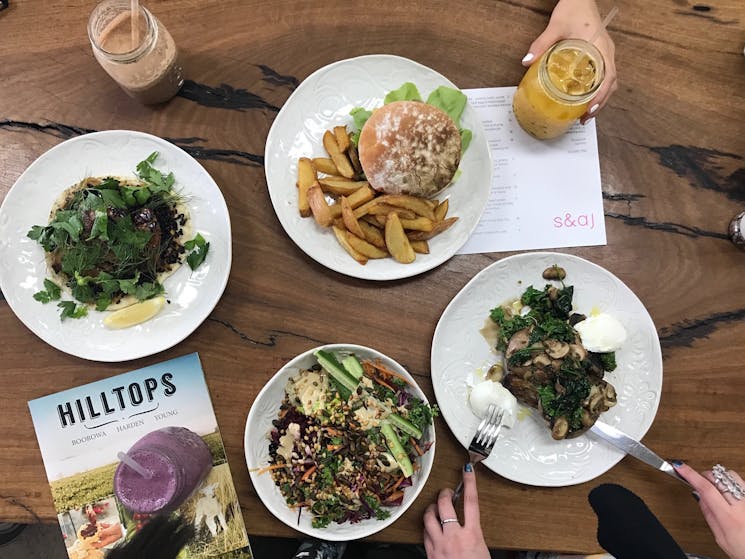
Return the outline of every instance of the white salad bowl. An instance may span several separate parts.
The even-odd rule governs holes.
[[[435,430],[432,424],[424,430],[424,438],[432,443],[428,451],[419,458],[419,467],[412,477],[412,486],[405,489],[402,505],[395,507],[385,507],[391,514],[386,520],[368,519],[353,524],[348,522],[342,524],[332,523],[323,528],[314,528],[311,523],[312,515],[308,512],[301,513],[299,517],[297,510],[289,507],[269,472],[259,474],[257,470],[269,464],[269,434],[273,427],[272,422],[277,419],[280,406],[285,396],[285,387],[289,379],[301,369],[308,369],[317,363],[314,353],[320,349],[339,354],[354,354],[360,359],[380,359],[387,367],[406,378],[410,382],[409,392],[429,404],[425,395],[407,370],[397,362],[376,350],[363,346],[351,344],[332,344],[311,349],[295,357],[280,369],[267,383],[259,393],[248,414],[244,437],[244,448],[246,461],[252,482],[259,497],[273,515],[290,527],[315,538],[330,541],[348,541],[366,537],[378,532],[391,525],[405,512],[418,496],[425,484],[431,471],[435,453]]]

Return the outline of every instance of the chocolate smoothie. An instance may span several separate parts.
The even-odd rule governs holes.
[[[114,0],[101,3],[94,11],[89,22],[89,33],[95,57],[110,76],[132,97],[144,104],[153,104],[166,101],[175,95],[183,84],[182,71],[176,45],[168,30],[146,9],[142,6],[134,22],[127,2]]]

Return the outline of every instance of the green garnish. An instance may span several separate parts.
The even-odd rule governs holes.
[[[85,179],[67,198],[46,226],[34,225],[26,236],[36,241],[51,255],[52,266],[63,278],[75,301],[60,302],[62,319],[84,317],[90,304],[100,311],[128,295],[142,301],[164,293],[164,289],[158,280],[159,276],[181,262],[183,249],[179,241],[185,217],[177,213],[177,206],[181,199],[172,189],[175,179],[172,172],[165,174],[153,166],[159,154],[154,152],[136,166],[140,184],[130,184],[113,177]],[[188,262],[193,269],[203,261],[210,245],[198,234],[189,249]],[[43,303],[60,299],[59,286],[45,282],[45,290],[34,294],[35,299]]]
[[[194,270],[204,262],[209,249],[210,243],[205,241],[201,234],[197,233],[193,239],[184,243],[184,249],[191,251],[187,257],[187,262],[192,270]]]
[[[61,312],[60,314],[61,320],[65,320],[67,318],[78,319],[83,317],[87,315],[88,311],[87,307],[83,305],[78,305],[73,301],[60,301],[57,306],[61,308]]]
[[[35,300],[39,301],[44,304],[54,301],[59,300],[61,296],[61,289],[57,284],[52,281],[48,279],[44,279],[44,284],[45,290],[40,291],[34,294],[33,297]]]

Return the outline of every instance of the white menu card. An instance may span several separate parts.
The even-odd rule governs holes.
[[[606,238],[596,131],[594,119],[583,126],[577,123],[563,137],[548,141],[536,140],[521,129],[512,112],[512,98],[516,87],[463,90],[470,104],[481,117],[493,159],[494,171],[489,201],[477,228],[458,254],[466,254],[566,247],[605,245]]]

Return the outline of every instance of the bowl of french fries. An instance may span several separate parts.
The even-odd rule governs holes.
[[[404,58],[387,55],[371,55],[340,61],[318,70],[301,83],[278,114],[267,138],[265,165],[268,189],[276,213],[287,234],[304,252],[323,265],[346,275],[371,280],[388,280],[409,277],[425,272],[447,261],[465,243],[478,222],[487,201],[491,185],[492,162],[481,123],[471,107],[466,105],[460,121],[474,133],[470,146],[462,157],[457,180],[431,199],[405,194],[386,194],[375,191],[366,180],[352,135],[358,132],[350,115],[351,108],[362,107],[372,110],[380,106],[385,95],[407,81],[414,82],[423,93],[443,85],[454,88],[451,82],[431,69]]]

